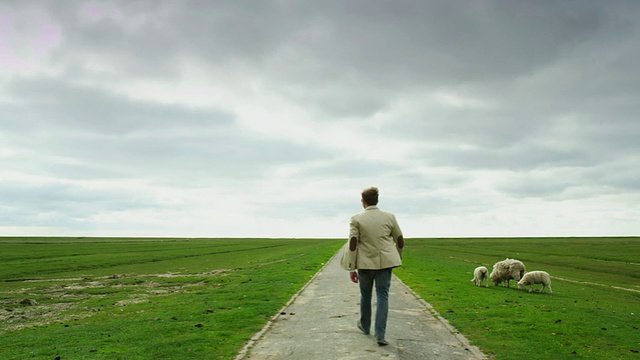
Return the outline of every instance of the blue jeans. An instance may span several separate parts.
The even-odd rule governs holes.
[[[377,304],[374,330],[376,339],[385,339],[388,310],[388,301],[390,284],[392,272],[391,268],[378,270],[366,270],[362,269],[358,271],[359,284],[361,297],[360,302],[360,320],[361,324],[365,330],[369,331],[371,324],[372,309],[371,307],[373,286],[375,282]]]

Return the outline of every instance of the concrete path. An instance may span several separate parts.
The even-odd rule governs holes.
[[[387,333],[388,346],[379,347],[372,335],[365,335],[357,329],[356,324],[359,317],[359,286],[350,282],[346,271],[339,267],[340,252],[313,277],[265,327],[262,331],[255,335],[238,355],[235,360],[294,359],[308,360],[317,359],[407,359],[441,359],[445,360],[470,359],[485,359],[482,353],[439,316],[434,309],[394,276],[392,281],[389,299],[389,311]],[[375,290],[373,312],[375,317]]]

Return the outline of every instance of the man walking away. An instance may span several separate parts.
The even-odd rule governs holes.
[[[375,186],[363,190],[361,194],[361,200],[364,211],[352,216],[350,221],[349,247],[346,255],[351,281],[359,284],[361,298],[360,303],[360,318],[357,323],[357,327],[364,333],[368,335],[370,332],[372,311],[371,307],[373,286],[375,285],[377,300],[377,304],[374,329],[377,343],[381,346],[389,345],[386,339],[386,328],[388,312],[388,299],[392,269],[401,265],[401,257],[404,241],[402,233],[394,214],[380,210],[377,206],[378,202],[379,192]]]

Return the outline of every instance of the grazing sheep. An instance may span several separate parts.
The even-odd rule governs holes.
[[[525,265],[521,261],[514,259],[508,259],[498,262],[493,265],[493,270],[489,276],[496,287],[499,284],[504,281],[506,283],[506,287],[510,287],[510,280],[512,279],[516,281],[516,282],[520,280],[524,274],[526,270]]]
[[[552,292],[550,276],[547,272],[543,271],[532,271],[524,274],[522,278],[517,284],[519,289],[523,289],[527,285],[529,285],[529,292],[532,292],[534,284],[542,284],[542,288],[540,290],[541,294],[545,288],[549,288],[549,294],[553,293]]]
[[[474,269],[474,276],[472,280],[471,281],[477,286],[482,286],[483,281],[486,283],[486,287],[489,287],[488,269],[484,266],[480,266]]]

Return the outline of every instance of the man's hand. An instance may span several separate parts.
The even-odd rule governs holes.
[[[350,276],[350,280],[354,283],[358,283],[358,276],[356,271],[351,271],[349,275]]]

